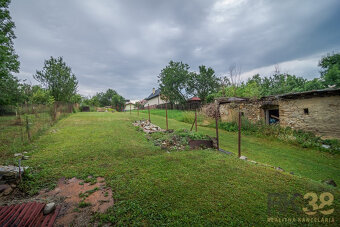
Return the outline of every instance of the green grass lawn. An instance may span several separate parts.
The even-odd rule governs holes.
[[[40,113],[23,115],[22,114],[20,119],[14,115],[10,116],[0,116],[0,164],[5,164],[9,162],[13,161],[13,154],[15,153],[22,152],[23,146],[29,142],[26,124],[26,116],[28,123],[29,129],[29,133],[32,141],[36,138],[49,128],[54,122],[51,117],[49,113],[45,112]],[[60,118],[64,117],[67,115],[60,115]]]
[[[282,173],[271,168],[259,166],[237,159],[236,155],[227,155],[215,150],[203,150],[167,152],[155,146],[139,131],[130,123],[137,118],[137,114],[121,113],[77,113],[60,121],[27,148],[30,152],[31,158],[23,163],[34,168],[26,178],[24,187],[32,193],[43,187],[52,187],[60,177],[70,178],[74,177],[85,178],[90,175],[105,177],[108,185],[112,188],[115,204],[106,214],[95,215],[95,219],[119,225],[147,225],[160,226],[164,225],[179,226],[197,225],[204,226],[220,225],[239,226],[261,226],[268,225],[267,200],[269,193],[305,194],[312,191],[318,194],[325,191],[331,192],[335,197],[335,212],[329,217],[339,217],[340,209],[339,199],[340,191],[316,181],[320,178],[334,178],[337,182],[339,170],[335,163],[340,163],[337,157],[311,150],[303,150],[282,143],[266,141],[251,137],[244,137],[244,155],[256,160],[277,165],[295,172],[303,177]],[[224,149],[236,152],[236,134],[221,132],[221,144]],[[280,215],[279,210],[274,210],[273,217],[307,217],[301,213],[302,200],[299,200],[299,213],[289,210]],[[190,125],[170,119],[169,124],[171,128],[189,127]],[[152,121],[162,127],[165,125],[164,117],[152,115]],[[213,135],[213,128],[199,128],[203,132]],[[299,153],[306,154],[305,162]],[[293,163],[294,156],[298,159]],[[336,218],[335,223],[340,222]]]
[[[283,168],[285,170],[300,176],[307,177],[316,181],[320,181],[328,179],[332,179],[336,182],[340,182],[340,155],[323,152],[309,148],[302,148],[301,146],[290,144],[271,138],[272,139],[261,138],[251,135],[242,135],[242,154],[255,161],[264,163]],[[219,130],[220,136],[220,147],[226,150],[237,154],[238,150],[238,134],[233,132],[228,132],[224,130]],[[174,129],[185,128],[190,129],[191,125],[184,122],[179,122],[183,116],[183,112],[175,110],[171,110],[169,113],[169,128]],[[163,128],[166,127],[164,110],[152,110],[151,121]],[[212,136],[216,136],[216,132],[214,128],[204,127],[199,127],[198,131]],[[141,112],[139,118],[143,118],[148,119],[148,114]],[[137,113],[132,113],[131,118],[138,118]],[[128,115],[130,113],[124,113]]]

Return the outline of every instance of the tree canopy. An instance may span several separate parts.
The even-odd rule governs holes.
[[[320,73],[321,73],[321,78],[323,79],[323,83],[325,87],[340,87],[340,53],[335,53],[337,54],[329,54],[325,57],[324,57],[320,60],[319,65],[322,69]]]
[[[187,87],[187,83],[189,79],[189,65],[179,62],[170,61],[168,66],[165,67],[158,76],[159,80],[158,80],[161,92],[164,97],[171,103],[185,103],[188,97],[185,91]]]
[[[190,73],[190,76],[187,85],[187,93],[194,96],[198,96],[203,102],[205,102],[208,96],[214,92],[216,92],[218,87],[219,87],[219,80],[216,76],[214,71],[211,67],[207,68],[205,67],[207,66],[201,65],[203,66],[199,66],[199,73],[194,73],[196,72]]]
[[[76,76],[72,72],[71,67],[67,66],[62,57],[55,58],[51,57],[47,61],[46,59],[42,71],[37,71],[34,77],[39,82],[50,91],[51,94],[57,102],[58,101],[71,102],[71,98],[75,95],[77,91],[78,83]]]
[[[158,77],[159,78],[158,82],[160,87],[162,96],[166,98],[170,103],[185,103],[189,96],[198,96],[202,101],[206,100],[209,94],[216,92],[219,86],[219,80],[216,76],[214,70],[203,65],[199,67],[199,73],[189,71],[190,68],[188,64],[186,64],[179,62],[170,61],[168,66],[163,69]]]
[[[13,41],[16,37],[14,31],[15,25],[10,15],[8,8],[11,1],[9,0],[0,0],[0,105],[15,104],[19,102],[20,97],[20,93],[19,86],[20,88],[19,80],[11,73],[18,73],[20,64],[18,60],[18,55],[15,53]]]
[[[98,93],[94,96],[85,100],[84,104],[88,105],[99,106],[103,107],[104,106],[112,106],[113,108],[118,107],[118,109],[121,109],[125,104],[125,99],[114,90],[113,89],[109,89],[105,92],[102,92]]]

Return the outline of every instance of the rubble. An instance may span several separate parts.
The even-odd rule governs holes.
[[[19,179],[20,174],[23,174],[24,172],[28,167],[18,167],[10,165],[6,166],[4,166],[0,165],[0,196],[3,195],[7,195],[11,193],[16,186],[20,178]]]
[[[238,159],[245,160],[247,160],[247,157],[246,156],[242,156]]]
[[[20,170],[19,167],[11,165],[5,166],[1,166],[0,164],[0,179],[5,181],[8,182],[15,182],[19,176],[19,172],[23,173],[28,167],[20,167]]]
[[[141,127],[145,133],[150,134],[156,132],[162,132],[166,131],[162,129],[158,126],[153,124],[147,120],[138,120],[140,121],[135,121],[133,124],[134,126]]]
[[[333,186],[333,187],[337,187],[337,185],[333,179],[327,179],[329,180],[324,180],[323,183]]]

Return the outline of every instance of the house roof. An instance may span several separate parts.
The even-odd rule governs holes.
[[[247,101],[249,100],[248,98],[232,97],[226,98],[228,97],[222,97],[215,99],[219,102],[218,103],[222,104],[224,103],[239,102]]]
[[[126,102],[126,104],[135,104],[140,101],[138,100],[128,100],[130,101]]]
[[[158,96],[160,96],[160,89],[155,90],[155,91],[154,95],[152,92],[146,99],[145,97],[145,100],[149,100]]]
[[[250,100],[254,101],[258,100],[265,101],[284,99],[296,99],[303,98],[322,97],[338,95],[340,95],[340,89],[338,88],[326,88],[328,89],[314,90],[301,92],[289,93],[277,95],[265,96],[255,100],[247,98],[231,97],[228,98],[226,97],[217,98],[216,100],[220,103],[241,102],[250,101]]]
[[[340,89],[338,88],[326,88],[328,89],[314,90],[301,92],[282,94],[274,96],[277,98],[286,99],[304,98],[315,97],[322,97],[327,96],[340,95]]]
[[[202,100],[198,97],[193,97],[189,99],[187,100],[189,101],[200,101]]]

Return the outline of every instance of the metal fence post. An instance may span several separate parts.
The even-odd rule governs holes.
[[[26,115],[26,130],[29,142],[30,141],[31,141],[30,127],[29,124],[28,115]]]
[[[166,117],[166,130],[168,130],[168,118],[167,107],[167,103],[165,103]]]
[[[215,116],[216,132],[216,138],[217,146],[217,150],[219,150],[219,141],[218,126],[218,115],[219,103],[218,105],[217,101],[215,101],[216,105]]]
[[[151,124],[150,111],[150,107],[148,103],[148,109],[149,121]]]
[[[241,155],[241,112],[239,111],[238,126],[238,157],[242,156]]]
[[[197,133],[197,109],[195,109],[195,130]]]
[[[20,111],[18,114],[18,118],[20,121],[20,130],[21,138],[21,142],[24,143],[24,139],[23,126],[22,117],[21,119]]]

